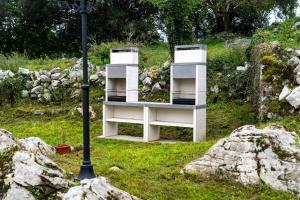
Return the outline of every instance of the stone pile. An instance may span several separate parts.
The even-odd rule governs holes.
[[[19,68],[18,73],[25,77],[27,81],[26,85],[26,89],[22,91],[22,98],[31,98],[36,99],[40,102],[50,102],[55,101],[55,96],[58,92],[60,96],[62,91],[63,91],[72,98],[76,99],[80,97],[81,93],[81,89],[82,73],[82,59],[78,59],[74,65],[68,69],[62,70],[59,68],[54,68],[50,70],[31,71],[25,68]],[[105,73],[101,67],[95,66],[89,64],[90,83],[93,85],[104,85],[104,79]],[[11,77],[15,75],[10,71],[0,71],[0,81],[6,78]]]
[[[300,157],[299,136],[293,132],[289,132],[278,126],[273,125],[262,129],[258,129],[253,126],[244,126],[234,131],[229,138],[223,139],[216,144],[203,156],[187,165],[182,171],[182,173],[197,175],[203,178],[207,178],[211,176],[221,178],[232,179],[246,185],[254,185],[258,184],[262,181],[275,190],[290,191],[300,196]]]
[[[56,153],[54,148],[52,146],[48,145],[39,138],[33,137],[18,140],[10,133],[0,128],[0,200],[25,200],[48,199],[77,200],[97,200],[101,199],[106,200],[116,199],[129,200],[137,200],[139,199],[121,190],[110,185],[106,179],[102,177],[83,181],[77,185],[65,177],[65,172],[56,165],[48,156],[52,156]]]
[[[146,69],[140,74],[139,79],[143,86],[142,88],[142,92],[156,92],[164,90],[169,88],[169,84],[168,83],[170,79],[170,62],[166,61],[162,66],[154,66],[148,69]]]

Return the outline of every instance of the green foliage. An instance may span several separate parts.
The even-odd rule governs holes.
[[[300,29],[292,29],[293,25],[298,21],[299,21],[299,18],[291,18],[268,29],[258,29],[254,35],[253,40],[255,44],[259,43],[275,41],[279,41],[284,47],[295,48],[299,48],[300,46],[298,42],[298,40],[300,33]]]
[[[6,103],[13,105],[16,103],[16,99],[20,96],[21,91],[25,86],[25,81],[26,79],[22,76],[18,74],[13,77],[10,77],[0,81],[0,92],[1,90],[0,97],[0,106]]]
[[[264,56],[261,61],[261,64],[265,65],[269,65],[278,64],[279,62],[277,58],[273,55],[274,56]]]
[[[213,33],[228,32],[240,33],[246,35],[252,35],[256,29],[268,26],[268,22],[269,20],[268,15],[276,9],[278,16],[283,17],[281,18],[287,17],[294,16],[294,12],[297,5],[297,0],[265,0],[258,3],[257,1],[241,0],[215,0],[213,1],[209,0],[205,0],[204,3],[200,4],[193,12],[191,17],[196,35],[201,38],[204,34],[205,35]]]
[[[194,42],[194,38],[192,28],[192,23],[189,17],[191,14],[193,9],[197,7],[198,5],[202,3],[202,0],[188,1],[190,0],[148,0],[158,7],[160,12],[162,16],[162,20],[166,28],[166,33],[168,40],[169,44],[169,48],[170,54],[173,59],[174,53],[174,49],[175,45],[190,44]]]
[[[60,6],[56,0],[6,0],[0,2],[0,44],[0,53],[4,53],[19,52],[31,58],[53,56],[79,56],[81,47],[80,14],[71,9],[67,6]],[[98,43],[115,40],[137,42],[151,42],[159,40],[159,36],[156,30],[157,10],[152,4],[138,0],[113,0],[109,1],[96,1],[95,11],[89,14],[89,38],[91,43]],[[67,2],[74,4],[73,0]],[[76,0],[75,3],[80,3]]]
[[[213,57],[208,57],[208,89],[213,86],[217,85],[221,92],[218,94],[212,94],[214,101],[222,99],[233,99],[246,100],[248,96],[252,96],[253,88],[252,89],[254,78],[254,74],[255,69],[252,68],[245,72],[237,72],[236,69],[237,66],[244,66],[247,59],[246,54],[245,56],[246,48],[244,47],[237,47],[224,50],[222,53],[218,54]]]

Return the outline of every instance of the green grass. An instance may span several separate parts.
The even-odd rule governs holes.
[[[52,69],[56,67],[60,67],[60,68],[64,69],[74,64],[74,61],[71,59],[29,59],[25,56],[23,56],[18,54],[14,54],[10,56],[5,56],[0,54],[0,69],[7,70],[12,70],[13,72],[17,72],[20,66],[21,67],[26,68],[31,70],[33,71],[37,71],[41,69],[48,70]]]
[[[264,185],[253,187],[245,187],[239,184],[228,181],[213,179],[198,179],[194,177],[186,177],[179,172],[186,164],[202,155],[219,139],[228,135],[234,129],[246,124],[255,124],[256,122],[251,105],[238,103],[220,103],[208,105],[208,139],[206,142],[194,143],[189,142],[173,144],[143,143],[135,143],[123,141],[104,140],[95,138],[102,133],[101,118],[101,102],[96,102],[97,96],[92,90],[92,98],[93,106],[97,113],[97,118],[91,121],[91,143],[92,147],[91,154],[92,161],[97,175],[101,175],[109,178],[113,185],[129,192],[143,199],[279,199],[296,199],[291,193],[275,192]],[[81,145],[82,137],[82,128],[80,115],[72,115],[77,104],[68,102],[55,105],[45,105],[26,101],[22,101],[12,108],[10,107],[0,108],[0,117],[1,127],[10,131],[16,136],[20,138],[32,136],[36,136],[40,137],[50,144],[54,145],[61,142],[61,132],[65,134],[67,143],[74,145]],[[82,156],[82,152],[78,152],[63,156],[56,155],[53,159],[66,170],[77,174],[81,163]],[[168,139],[192,139],[183,135],[190,132],[176,132],[171,128],[166,128],[161,131]],[[142,132],[141,127],[130,126],[121,128],[121,132],[134,135]],[[61,108],[68,110],[56,116],[48,115],[46,111],[59,109]],[[31,113],[35,110],[45,111],[46,115],[38,116]],[[112,172],[108,169],[113,166],[117,166],[123,170],[120,172]],[[299,119],[291,119],[287,121],[291,124],[299,124]],[[293,125],[288,126],[293,128]],[[284,121],[281,123],[288,123]]]
[[[135,46],[140,48],[140,69],[148,68],[156,65],[160,66],[170,59],[170,56],[168,50],[168,46],[166,43],[148,44],[150,45],[123,43],[112,42],[110,43],[104,43],[100,45],[93,45],[90,50],[89,55],[89,60],[92,64],[99,65],[104,65],[109,63],[109,52],[110,48],[116,48],[135,47]],[[70,59],[63,59],[59,58],[55,59],[51,59],[47,58],[43,59],[29,59],[25,56],[17,54],[14,54],[10,56],[5,56],[0,54],[0,69],[7,70],[9,69],[17,73],[19,67],[28,68],[28,69],[37,71],[41,69],[45,70],[49,70],[55,67],[59,67],[63,69],[67,68],[74,64],[74,60]],[[213,42],[203,42],[208,44],[208,55],[210,59],[222,56],[226,51],[223,41],[217,41]]]

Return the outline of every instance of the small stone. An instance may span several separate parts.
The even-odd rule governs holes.
[[[22,68],[20,67],[18,71],[21,75],[29,75],[30,73],[29,69]]]
[[[58,80],[53,80],[51,83],[52,86],[54,87],[58,87],[60,83]]]
[[[300,57],[300,49],[296,49],[294,52],[294,54],[295,56]]]
[[[58,80],[59,79],[61,74],[59,73],[54,73],[56,74],[52,74],[51,77],[52,80]]]
[[[159,83],[161,87],[165,87],[167,85],[166,81],[160,81]]]
[[[296,67],[298,64],[299,66],[300,60],[298,57],[294,56],[292,58],[288,60],[288,64],[294,67]]]
[[[235,69],[238,71],[244,72],[248,70],[247,69],[245,66],[239,66]]]
[[[162,89],[159,83],[155,83],[152,88],[152,92],[157,92],[162,90]]]
[[[94,82],[98,81],[99,78],[97,74],[94,74],[90,76],[90,81]]]
[[[79,89],[74,90],[71,94],[71,98],[74,99],[79,99],[81,96],[81,90]]]
[[[152,83],[152,79],[150,77],[146,77],[143,81],[143,85],[151,85]]]
[[[44,99],[48,102],[52,101],[51,100],[51,94],[49,93],[45,93],[43,96]]]
[[[294,73],[299,73],[300,71],[300,65],[299,65],[294,69]]]
[[[299,71],[296,77],[296,81],[299,86],[300,84],[300,73]]]
[[[119,167],[115,166],[112,167],[108,170],[116,172],[121,171],[121,169]]]
[[[51,82],[51,79],[47,76],[43,74],[43,75],[40,76],[41,82],[43,83],[47,83]]]
[[[58,66],[57,68],[54,68],[51,70],[50,71],[51,74],[56,74],[61,72],[61,70]]]
[[[280,46],[280,42],[278,41],[274,41],[270,43],[273,50],[274,49],[278,49]]]
[[[41,86],[38,86],[34,87],[31,91],[31,93],[39,94],[40,93],[43,91],[43,87]]]
[[[28,98],[29,96],[29,91],[25,90],[22,90],[21,93],[21,97],[24,98]]]

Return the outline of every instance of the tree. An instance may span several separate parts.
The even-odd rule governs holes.
[[[194,40],[192,21],[190,20],[190,16],[194,8],[195,8],[201,4],[202,0],[147,0],[157,6],[159,10],[162,23],[163,23],[168,40],[169,44],[169,50],[172,58],[174,54],[174,46],[182,44],[191,44]]]
[[[294,11],[297,6],[297,0],[235,0],[206,0],[203,4],[194,10],[194,15],[198,16],[202,13],[206,13],[205,20],[201,21],[194,21],[195,26],[201,27],[203,23],[211,23],[207,26],[211,27],[213,32],[231,32],[236,30],[237,25],[239,28],[238,32],[246,33],[250,33],[257,28],[262,26],[266,24],[268,20],[268,16],[273,9],[278,9],[280,16],[289,16],[294,15]],[[207,21],[208,17],[211,19]]]
[[[63,53],[68,56],[79,55],[81,39],[81,32],[80,17],[79,13],[75,13],[67,7],[60,7],[57,0],[0,0],[0,53],[18,52],[23,53],[31,57],[56,56]],[[106,41],[112,41],[114,40],[130,42],[150,42],[159,38],[156,27],[157,16],[157,8],[148,2],[142,2],[139,0],[112,0],[102,1],[96,2],[96,10],[89,15],[89,30],[90,42],[100,43]]]

